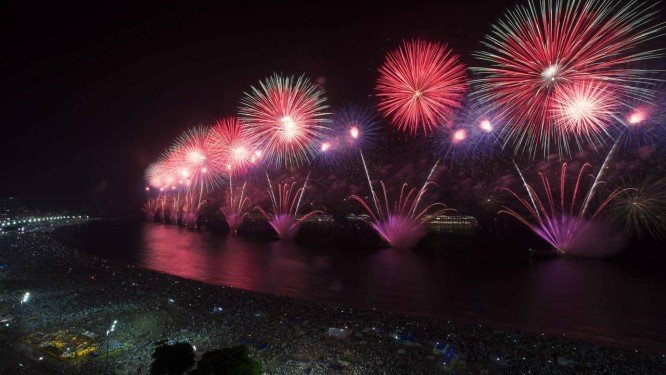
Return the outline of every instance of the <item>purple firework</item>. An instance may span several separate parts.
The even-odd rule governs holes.
[[[567,201],[566,180],[567,164],[563,163],[561,170],[559,192],[559,207],[556,202],[553,189],[548,178],[543,173],[539,173],[545,196],[541,198],[534,188],[523,180],[528,197],[521,197],[511,189],[505,188],[520,204],[527,214],[522,214],[515,210],[506,206],[500,211],[513,217],[525,225],[542,239],[549,243],[556,252],[561,255],[582,255],[590,244],[590,238],[595,237],[600,233],[600,223],[595,223],[595,219],[606,206],[621,193],[631,190],[631,188],[619,188],[612,191],[607,198],[602,201],[595,210],[588,214],[587,210],[594,194],[595,188],[604,183],[597,178],[581,200],[583,177],[592,165],[585,163],[580,169],[570,196]]]
[[[371,204],[355,194],[350,197],[360,203],[370,216],[369,224],[391,247],[405,249],[412,249],[425,234],[423,224],[433,217],[454,210],[439,202],[420,207],[424,196],[430,186],[435,184],[429,180],[437,165],[433,166],[428,177],[420,189],[410,188],[404,182],[401,188],[399,198],[390,206],[389,197],[384,183],[380,182],[383,194],[383,205],[379,200],[374,190],[363,158],[362,157],[367,176],[372,198]]]
[[[302,187],[294,190],[296,183],[286,184],[281,183],[277,185],[277,189],[275,192],[267,175],[269,186],[269,195],[271,199],[271,211],[267,212],[260,207],[256,208],[268,221],[277,234],[280,240],[285,241],[290,241],[294,239],[301,222],[316,214],[322,213],[322,211],[315,210],[301,215],[299,213],[300,206],[307,184],[308,178],[306,178]]]

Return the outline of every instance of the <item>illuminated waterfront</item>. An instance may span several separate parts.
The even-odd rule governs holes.
[[[0,332],[3,342],[0,358],[4,369],[29,371],[36,374],[58,372],[90,374],[106,368],[106,345],[110,346],[109,366],[116,373],[126,374],[147,368],[154,343],[164,340],[189,341],[201,351],[242,343],[248,346],[267,372],[280,374],[308,371],[322,374],[331,370],[356,373],[431,373],[445,369],[452,360],[471,371],[548,373],[565,371],[620,371],[624,373],[657,373],[664,370],[664,355],[618,349],[572,340],[570,336],[534,333],[483,324],[463,324],[384,312],[379,309],[360,309],[331,304],[268,295],[201,283],[89,256],[64,247],[53,240],[48,230],[23,234],[10,234],[0,237],[0,256],[7,267],[2,279],[9,287],[0,293],[6,325]],[[270,257],[264,271],[284,267],[298,281],[314,280],[297,265],[304,262],[320,262],[319,269],[335,268],[333,258],[328,266],[320,256],[294,256],[303,250],[246,248],[231,250],[206,248],[204,243],[222,243],[203,233],[181,232],[175,227],[153,225],[161,230],[178,234],[185,257],[179,259],[181,263],[195,264],[197,269],[216,269],[223,274],[234,267],[228,260],[204,267],[202,261],[213,252],[247,256],[236,264],[248,268],[254,264],[251,253],[282,252],[282,262]],[[395,282],[407,284],[413,293],[412,275],[398,271],[412,269],[417,266],[392,257],[390,251],[369,256],[375,259],[371,269],[382,269],[395,274]],[[80,356],[55,362],[38,342],[61,342],[73,345],[67,353],[75,350]],[[571,282],[594,289],[593,284],[554,267],[565,288],[555,294],[574,289]],[[170,235],[139,227],[131,233],[146,234],[156,243]],[[275,271],[259,283],[287,284],[286,275]],[[491,319],[499,319],[502,312],[479,305],[474,308]],[[99,222],[109,233],[117,233],[118,224]],[[143,249],[136,256],[156,259],[167,254],[147,254]],[[73,336],[89,335],[85,345],[76,341]],[[596,279],[610,270],[590,273]],[[96,231],[101,242],[111,239]],[[548,294],[549,286],[544,285],[539,294]],[[36,346],[16,345],[19,340]],[[595,318],[608,321],[611,314]],[[652,342],[648,351],[660,348]],[[104,335],[110,328],[114,331],[112,336]],[[544,273],[544,280],[549,280],[552,274]],[[637,342],[616,344],[634,346]],[[432,295],[439,290],[431,285]],[[570,272],[579,275],[580,268]],[[555,265],[567,260],[557,259]],[[175,259],[169,266],[177,267]]]
[[[663,302],[650,296],[660,295],[665,280],[657,268],[633,267],[598,261],[577,261],[569,259],[531,259],[526,256],[507,257],[506,250],[501,255],[491,246],[468,236],[433,238],[440,250],[402,251],[356,247],[303,245],[192,231],[180,227],[149,223],[107,221],[94,223],[70,235],[76,246],[95,255],[211,284],[230,286],[246,290],[305,299],[464,321],[510,327],[536,332],[544,331],[629,346],[653,347],[666,343],[666,333],[661,325]],[[617,307],[618,300],[632,310],[632,318],[628,319]]]

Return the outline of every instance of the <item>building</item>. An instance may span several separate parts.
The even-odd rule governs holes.
[[[441,215],[431,218],[427,223],[428,227],[435,232],[446,233],[469,234],[474,233],[478,228],[478,222],[475,217],[467,215]]]
[[[308,217],[307,219],[303,220],[303,222],[312,223],[330,223],[334,221],[332,215],[322,214],[316,214]]]
[[[346,218],[347,220],[352,221],[368,221],[370,220],[370,216],[366,214],[357,214],[351,213],[346,216]]]

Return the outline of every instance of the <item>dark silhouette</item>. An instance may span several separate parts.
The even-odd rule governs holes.
[[[153,360],[151,364],[150,371],[150,375],[179,375],[183,374],[194,366],[195,362],[195,356],[193,347],[189,343],[179,342],[172,345],[163,345],[156,348],[152,356]]]
[[[212,351],[204,353],[198,363],[196,368],[190,374],[195,375],[258,375],[262,373],[262,369],[260,363],[249,357],[249,348],[241,345]]]

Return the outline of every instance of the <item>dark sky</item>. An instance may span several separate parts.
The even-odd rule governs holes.
[[[15,195],[27,200],[69,207],[88,207],[101,203],[130,208],[141,198],[142,174],[147,164],[156,158],[179,132],[192,125],[209,123],[222,116],[234,114],[243,91],[271,73],[306,74],[314,78],[325,77],[325,88],[331,104],[364,98],[372,93],[376,72],[386,51],[396,47],[401,40],[420,37],[448,43],[468,64],[472,62],[470,53],[479,46],[479,40],[511,2],[491,1],[439,1],[430,2],[402,2],[401,6],[345,4],[336,1],[298,3],[270,1],[247,4],[219,2],[214,6],[161,3],[136,5],[53,2],[48,5],[25,2],[4,2],[0,7],[0,40],[2,47],[0,91],[0,121],[2,132],[0,196]]]

